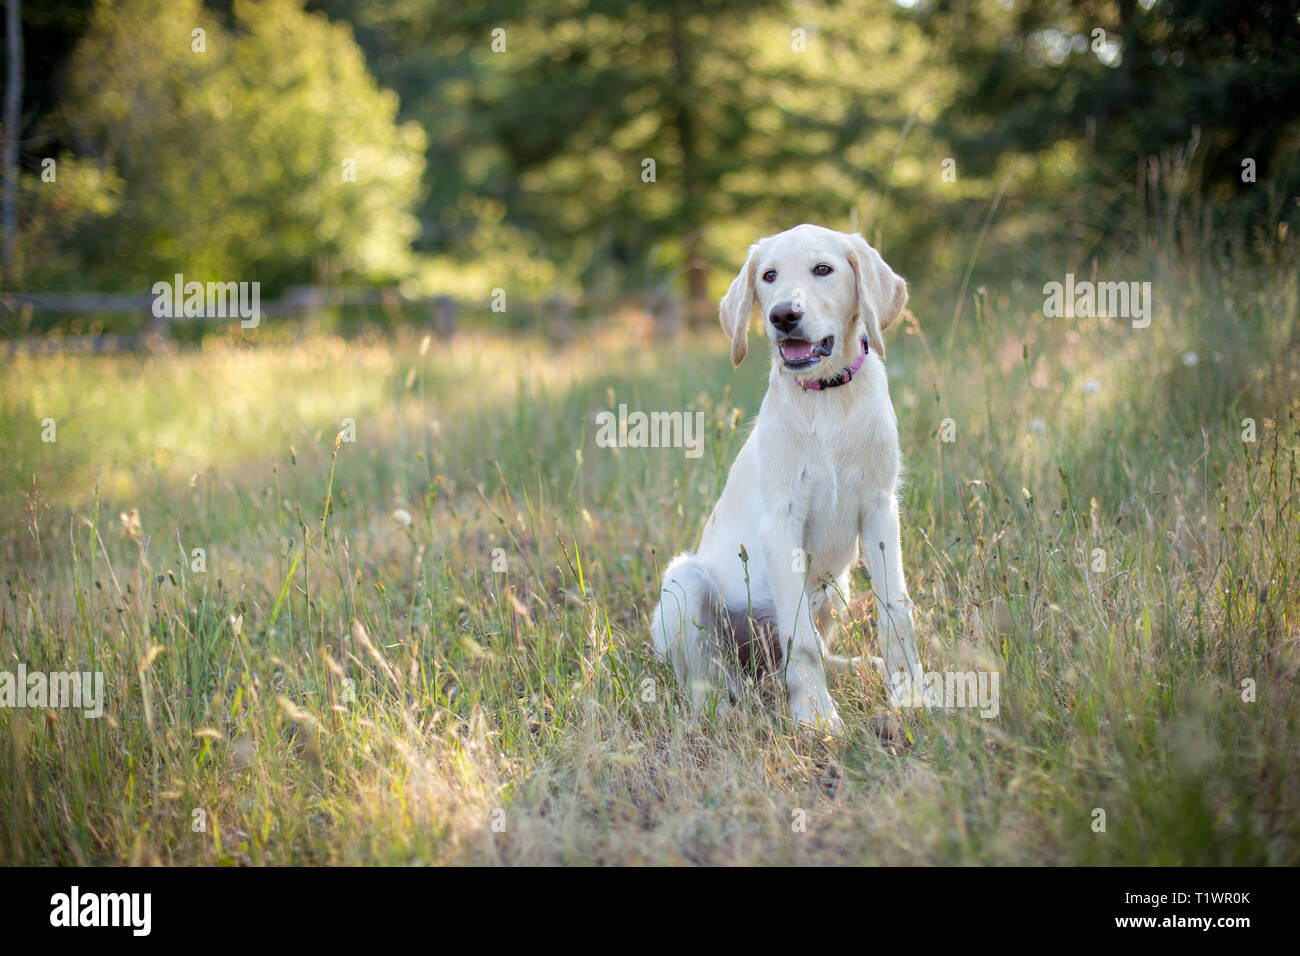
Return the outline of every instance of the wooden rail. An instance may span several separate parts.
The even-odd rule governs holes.
[[[0,341],[0,354],[49,354],[63,352],[97,353],[141,350],[167,338],[169,325],[177,323],[200,321],[219,322],[241,321],[238,315],[226,317],[190,316],[156,317],[152,311],[157,296],[151,293],[0,293],[0,313],[70,315],[104,313],[135,313],[141,317],[139,332],[125,334],[47,335]],[[304,316],[323,308],[385,307],[389,309],[404,308],[422,311],[430,325],[446,335],[453,334],[458,316],[462,310],[474,307],[448,296],[403,297],[397,287],[363,288],[298,286],[289,288],[282,297],[259,302],[258,319]]]

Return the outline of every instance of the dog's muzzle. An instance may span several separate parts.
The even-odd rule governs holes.
[[[815,342],[800,338],[790,337],[781,340],[778,344],[778,350],[786,368],[794,370],[802,370],[810,367],[832,353],[836,337],[832,335]]]

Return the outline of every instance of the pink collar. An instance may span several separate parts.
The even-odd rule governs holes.
[[[862,349],[852,366],[843,370],[831,379],[822,379],[811,381],[797,381],[801,388],[805,390],[823,390],[840,386],[848,383],[861,368],[865,361],[869,349],[866,338],[861,340]]]

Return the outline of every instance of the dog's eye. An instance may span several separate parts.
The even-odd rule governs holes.
[[[776,270],[768,270],[763,273],[762,277],[763,281],[770,283],[776,280]]]
[[[824,263],[822,263],[815,266],[812,271],[814,275],[821,277],[831,274],[833,270],[830,266]]]

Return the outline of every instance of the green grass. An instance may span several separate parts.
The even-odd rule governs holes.
[[[289,337],[268,328],[153,357],[21,357],[8,360],[0,390],[0,562],[0,670],[102,670],[108,691],[105,717],[93,721],[72,710],[0,709],[0,863],[882,863],[1297,864],[1300,548],[1296,454],[1300,294],[1293,269],[1166,268],[1152,274],[1158,299],[1152,327],[1034,316],[1042,297],[978,294],[954,341],[927,328],[952,305],[914,303],[918,320],[888,335],[891,385],[907,463],[902,541],[928,669],[1000,671],[1001,712],[990,721],[967,709],[906,712],[906,746],[887,733],[882,688],[870,677],[832,682],[848,731],[834,740],[794,731],[778,694],[756,695],[722,719],[695,719],[648,645],[647,625],[665,560],[692,544],[763,395],[763,342],[735,373],[718,330],[646,345],[601,322],[569,346],[475,330],[422,351],[419,334]],[[595,447],[595,411],[629,407],[706,412],[706,453]],[[846,652],[875,646],[870,618],[839,640]],[[355,420],[357,442],[335,444],[343,418]],[[56,420],[57,442],[41,442],[42,419]],[[1258,440],[1243,443],[1241,419],[1255,419]],[[193,548],[206,550],[206,572],[191,568]],[[1106,810],[1106,832],[1093,832],[1094,808]],[[957,441],[939,438],[951,417]],[[138,534],[120,516],[137,510]]]

